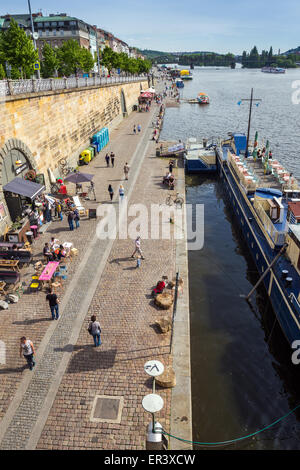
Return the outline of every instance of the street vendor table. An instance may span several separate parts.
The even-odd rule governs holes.
[[[40,281],[45,282],[49,282],[49,286],[51,286],[51,282],[53,275],[55,272],[59,264],[59,262],[56,262],[52,261],[48,263],[45,268],[42,272],[39,278]]]
[[[19,265],[18,267],[19,261],[19,259],[15,260],[6,260],[1,259],[0,262],[0,267],[5,267],[12,268],[14,270],[19,271]]]

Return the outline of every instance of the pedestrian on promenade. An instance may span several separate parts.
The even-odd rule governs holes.
[[[141,247],[141,245],[140,236],[138,236],[135,241],[135,250],[132,255],[131,257],[134,258],[135,253],[138,253],[141,257],[141,259],[145,259],[142,252]]]
[[[49,292],[46,296],[46,301],[50,302],[49,303],[51,313],[52,317],[52,320],[56,319],[57,321],[59,318],[59,308],[58,303],[59,305],[59,299],[58,299],[56,294],[54,293],[52,288],[50,288]]]
[[[31,341],[24,336],[20,338],[20,357],[22,357],[22,353],[26,360],[30,370],[32,370],[35,365],[35,362],[33,357],[35,353],[34,345],[33,345],[32,341]]]
[[[138,132],[139,134],[141,130],[141,126],[139,123],[137,127]]]
[[[111,152],[110,156],[112,167],[114,167],[115,154],[112,152]]]
[[[108,187],[108,191],[110,196],[111,202],[113,199],[114,192],[112,187],[110,183],[109,185]]]
[[[80,224],[79,223],[80,217],[78,209],[75,209],[73,213],[74,215],[75,227],[76,229],[79,228]]]
[[[101,330],[100,324],[97,320],[96,322],[96,316],[94,315],[91,316],[91,321],[88,328],[89,333],[93,336],[94,344],[95,347],[97,347],[101,345],[101,343],[102,345],[100,336]]]
[[[134,125],[133,129],[133,133],[136,134],[136,125]]]
[[[139,268],[141,265],[141,257],[139,254],[137,257],[137,261],[136,268]]]
[[[74,229],[73,220],[74,222],[74,215],[73,211],[69,211],[68,216],[68,220],[70,231],[73,231]]]
[[[92,193],[93,193],[94,199],[96,201],[95,186],[94,182],[92,181],[90,181],[90,185],[89,192]]]
[[[106,164],[107,162],[107,167],[109,167],[109,162],[110,158],[108,154],[108,152],[105,156]]]
[[[128,180],[128,175],[130,167],[129,168],[127,161],[124,166],[124,170],[125,180]]]
[[[121,200],[121,202],[123,201],[124,197],[125,194],[123,185],[121,184],[119,188],[119,196]]]
[[[173,168],[174,164],[175,163],[171,160],[170,162],[169,160],[169,172],[172,173]]]

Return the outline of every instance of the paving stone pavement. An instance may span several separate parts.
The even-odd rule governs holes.
[[[6,318],[10,367],[0,367],[3,380],[0,386],[2,402],[9,402],[21,381],[19,405],[15,413],[6,413],[8,408],[2,405],[2,415],[5,428],[5,433],[2,437],[1,448],[10,449],[34,448],[37,443],[39,448],[143,448],[144,444],[145,428],[149,418],[141,409],[141,399],[149,390],[150,384],[143,372],[143,365],[147,358],[159,357],[164,352],[164,362],[168,364],[168,338],[159,336],[151,326],[156,316],[160,315],[149,302],[147,295],[162,273],[167,273],[170,277],[174,275],[174,245],[167,240],[144,241],[143,245],[147,257],[140,270],[136,270],[134,261],[128,259],[128,254],[133,248],[132,240],[115,240],[101,279],[95,275],[110,249],[110,242],[93,238],[96,227],[96,220],[81,220],[80,230],[68,232],[67,241],[73,241],[81,255],[69,266],[70,280],[66,286],[61,319],[50,326],[44,321],[46,309],[42,293],[35,297],[24,295],[12,313],[23,318],[16,323]],[[89,171],[95,172],[95,177],[97,200],[108,201],[107,185],[111,180],[116,192],[122,176],[124,162],[128,161],[131,167],[129,182],[124,184],[127,193],[139,168],[139,159],[148,140],[148,135],[138,136],[130,135],[133,123],[141,122],[143,128],[151,121],[152,113],[133,115],[120,125],[120,129],[113,134],[110,146],[116,154],[116,167],[112,169],[98,163],[104,160],[101,155],[90,165]],[[131,202],[164,202],[166,191],[158,186],[167,163],[153,157],[155,144],[150,143],[150,149],[133,190]],[[89,421],[92,402],[95,394],[123,395],[125,400],[121,424],[117,425],[93,423]],[[11,344],[12,338],[16,342],[24,331],[41,350],[34,373],[24,371],[16,357],[17,346]],[[92,311],[99,315],[103,331],[103,345],[97,350],[92,347],[86,328]],[[60,240],[66,229],[66,223],[55,222],[48,232],[48,236],[54,233]],[[170,392],[161,391],[166,403],[162,417],[165,427],[169,424],[169,414]],[[49,391],[61,381],[50,413],[41,413],[46,404],[50,410]],[[56,370],[64,361],[67,371],[63,378]],[[140,146],[131,163],[130,158],[133,154],[138,141]],[[42,236],[37,244],[40,249],[47,236]],[[92,296],[91,279],[96,288],[96,294]],[[25,316],[18,310],[25,304]],[[10,423],[4,421],[9,414],[12,419]],[[78,328],[77,336],[74,332],[74,325]],[[91,300],[90,310],[85,313]],[[1,329],[1,340],[4,335]]]

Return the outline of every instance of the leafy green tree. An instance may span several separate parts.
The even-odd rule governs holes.
[[[82,70],[87,73],[94,67],[95,61],[90,51],[83,47],[82,46],[80,53],[80,65]]]
[[[64,42],[62,46],[57,50],[57,55],[59,63],[59,72],[63,75],[68,76],[72,74],[76,75],[78,71],[81,67],[81,61],[82,55],[81,48],[79,44],[76,40],[71,39],[65,42]]]
[[[2,80],[6,78],[6,76],[4,68],[1,62],[0,64],[0,80]]]
[[[115,54],[116,54],[112,49],[106,46],[102,52],[101,57],[101,64],[108,69],[109,75],[111,71],[113,67],[114,68],[116,60]]]
[[[38,59],[38,52],[34,49],[34,45],[32,41],[13,19],[11,19],[9,28],[1,33],[0,40],[0,60],[3,66],[3,61],[4,61],[11,65],[13,71],[12,76],[18,75],[16,71],[20,70],[19,74],[23,78],[28,78],[34,74],[34,64]]]
[[[59,66],[59,59],[58,59],[56,51],[46,42],[44,45],[43,50],[43,59],[41,65],[41,70],[43,78],[53,77],[55,74]]]

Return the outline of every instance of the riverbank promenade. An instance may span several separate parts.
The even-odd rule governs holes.
[[[17,304],[10,304],[8,311],[1,311],[0,339],[5,343],[6,363],[0,365],[0,449],[145,449],[146,427],[151,420],[151,415],[143,410],[142,397],[152,392],[152,380],[144,371],[144,364],[150,359],[159,359],[165,366],[172,365],[172,358],[169,353],[170,333],[159,334],[155,322],[159,316],[171,318],[172,310],[157,310],[151,296],[151,290],[164,274],[170,280],[176,276],[175,239],[142,239],[141,246],[145,258],[137,269],[137,261],[131,257],[135,247],[132,239],[101,240],[97,235],[97,219],[81,217],[79,229],[70,232],[65,215],[63,221],[53,220],[47,231],[38,238],[34,245],[34,259],[41,259],[44,243],[55,237],[61,242],[72,242],[79,254],[67,263],[67,278],[57,292],[60,303],[60,320],[52,321],[45,292],[30,293],[24,292]],[[110,204],[119,212],[118,189],[122,183],[129,204],[143,204],[150,211],[150,204],[164,204],[168,191],[160,184],[169,162],[155,157],[155,144],[152,140],[152,122],[159,112],[159,106],[153,104],[149,113],[133,113],[112,132],[110,143],[83,171],[94,174],[96,201],[83,201],[86,209]],[[36,349],[36,365],[33,371],[28,370],[19,354],[19,339],[22,335],[31,339]],[[156,388],[165,405],[157,418],[166,430],[170,432],[171,389]],[[96,348],[87,330],[91,315],[96,315],[101,325],[101,346]],[[107,168],[104,155],[112,150],[115,154],[115,166]],[[24,269],[23,282],[28,286],[34,268]],[[123,167],[127,161],[130,167],[128,182],[124,178]],[[108,192],[109,183],[114,188],[114,198],[111,203]],[[134,134],[132,126],[141,124],[141,132]],[[110,398],[102,405],[96,398]],[[179,170],[174,169],[175,178]]]

